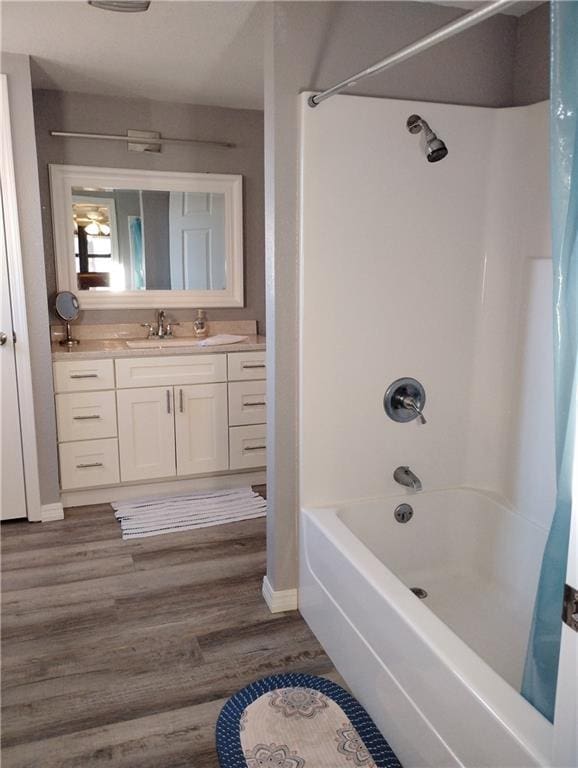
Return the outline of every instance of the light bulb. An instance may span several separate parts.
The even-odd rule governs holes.
[[[99,225],[95,222],[93,221],[85,227],[85,230],[86,234],[93,236],[98,236],[100,232],[100,230]]]

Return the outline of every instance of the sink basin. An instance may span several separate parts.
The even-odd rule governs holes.
[[[129,340],[125,341],[126,345],[131,349],[141,349],[152,348],[159,349],[165,347],[190,347],[203,346],[212,347],[230,345],[247,340],[248,336],[241,336],[229,334],[217,334],[204,339],[186,338],[160,338],[156,337],[139,340]]]
[[[128,347],[132,349],[160,348],[167,347],[191,347],[199,345],[199,339],[179,338],[171,338],[167,339],[151,338],[152,339],[134,340],[128,340],[125,342]]]

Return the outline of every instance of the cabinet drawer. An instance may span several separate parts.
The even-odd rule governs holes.
[[[116,439],[97,440],[65,443],[59,445],[61,484],[62,489],[66,490],[116,484],[120,481],[119,475],[118,444]]]
[[[74,393],[62,393],[56,395],[56,405],[58,436],[58,442],[65,442],[116,437],[117,431],[115,391],[100,391],[98,392]]]
[[[264,351],[259,351],[255,352],[228,353],[228,377],[230,381],[238,381],[264,379],[266,378],[266,360]]]
[[[229,432],[230,454],[230,469],[242,469],[256,467],[261,467],[266,465],[266,424],[254,426],[246,426],[230,427]]]
[[[117,384],[117,388],[128,388],[213,383],[226,381],[226,354],[221,354],[155,357],[120,359],[115,360]]]
[[[99,360],[59,361],[53,363],[53,368],[55,392],[78,392],[92,390],[114,389],[114,376],[113,361],[109,359]]]
[[[266,383],[263,379],[259,381],[233,382],[228,384],[229,406],[229,426],[235,426],[257,424],[262,424],[266,422]]]

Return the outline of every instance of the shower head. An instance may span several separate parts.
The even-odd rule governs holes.
[[[414,135],[424,130],[426,143],[427,157],[428,162],[436,162],[446,157],[448,150],[445,144],[431,129],[428,123],[418,115],[414,114],[409,117],[406,124],[408,131]]]

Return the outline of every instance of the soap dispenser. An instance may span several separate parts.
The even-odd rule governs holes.
[[[193,323],[193,330],[195,337],[200,338],[204,338],[207,334],[207,330],[206,315],[204,310],[200,309],[197,312],[197,316]]]

